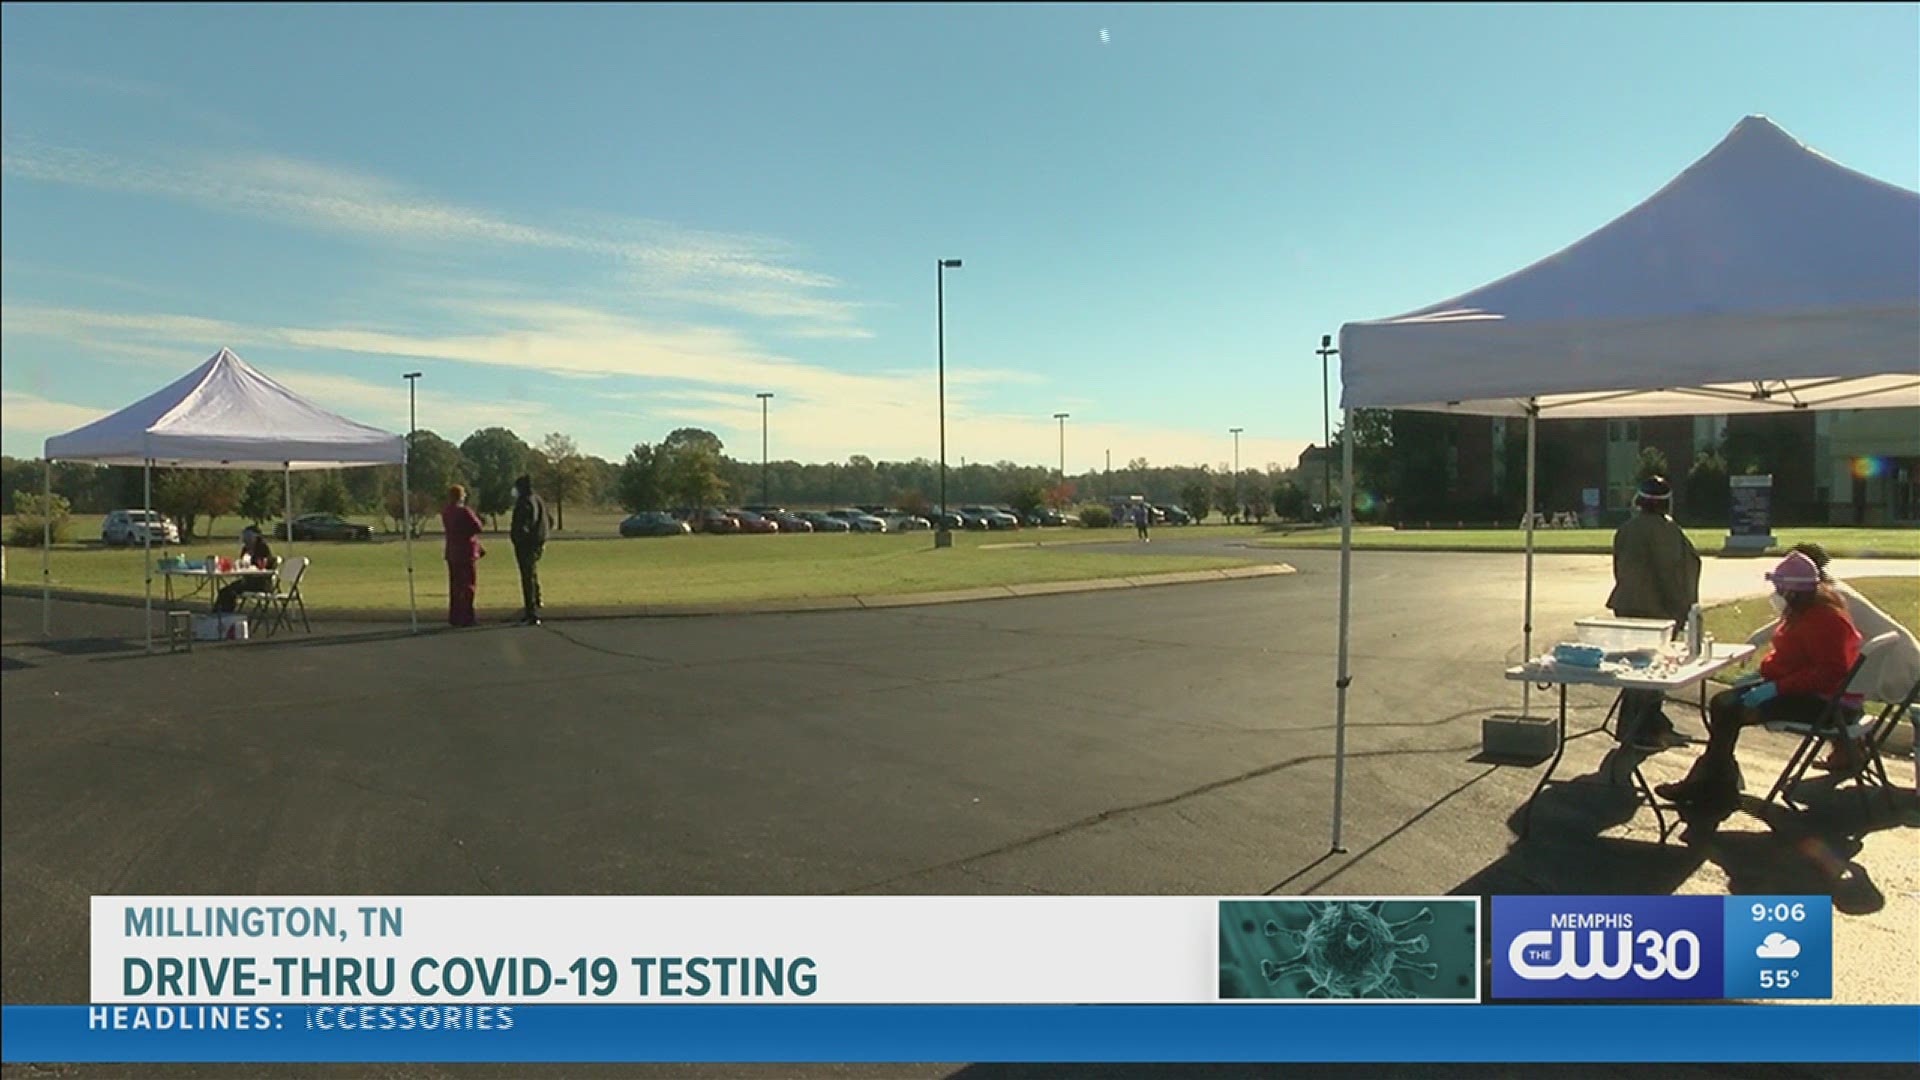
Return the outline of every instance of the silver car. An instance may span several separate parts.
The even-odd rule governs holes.
[[[888,529],[886,521],[860,510],[851,508],[843,508],[827,511],[827,516],[846,522],[852,531],[859,532],[886,533]]]
[[[157,511],[133,509],[111,511],[103,521],[101,532],[102,543],[113,546],[146,544],[150,538],[153,544],[176,544],[181,540],[178,526]]]

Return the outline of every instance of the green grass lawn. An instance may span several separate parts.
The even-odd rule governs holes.
[[[1874,604],[1908,629],[1920,634],[1920,578],[1907,577],[1865,577],[1848,579],[1848,583]],[[1742,643],[1755,631],[1771,622],[1775,617],[1765,592],[1751,597],[1713,607],[1705,612],[1705,628],[1719,642]],[[1756,667],[1766,650],[1760,650],[1748,664],[1724,673],[1717,681],[1730,682]]]
[[[953,549],[934,552],[931,532],[896,535],[690,536],[671,538],[557,540],[549,544],[541,569],[544,598],[552,608],[701,603],[896,594],[1247,566],[1236,559],[1026,548],[983,550],[983,545],[1040,533],[1027,529],[1020,533],[956,534]],[[367,543],[309,542],[275,545],[278,554],[306,554],[315,561],[303,588],[310,608],[404,610],[407,602],[403,544],[393,539]],[[56,546],[50,560],[55,587],[137,597],[143,590],[141,550],[106,550],[96,544]],[[519,607],[518,577],[507,538],[491,534],[483,539],[489,554],[480,564],[479,607],[501,613]],[[437,536],[414,544],[417,592],[423,612],[445,608],[446,577]],[[8,584],[29,586],[39,580],[39,552],[9,549]],[[193,558],[207,553],[228,554],[235,544],[199,542],[179,548]]]
[[[1353,536],[1355,550],[1375,550],[1523,552],[1526,534],[1517,529],[1461,530],[1397,530],[1385,527],[1356,527]],[[1775,530],[1776,553],[1783,553],[1797,542],[1819,542],[1836,558],[1920,558],[1920,528],[1789,528]],[[1611,554],[1613,529],[1544,529],[1534,533],[1534,548],[1537,552],[1571,554]],[[1287,549],[1338,549],[1342,540],[1336,527],[1263,538],[1257,542],[1260,546]],[[1686,529],[1695,546],[1705,555],[1721,551],[1727,535],[1724,529]]]

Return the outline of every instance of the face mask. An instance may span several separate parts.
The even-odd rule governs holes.
[[[1769,602],[1776,616],[1784,615],[1787,609],[1787,600],[1784,594],[1776,592],[1769,596]]]

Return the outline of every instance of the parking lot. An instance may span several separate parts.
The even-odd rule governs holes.
[[[151,658],[126,649],[124,609],[62,608],[67,642],[37,646],[37,607],[6,597],[3,766],[6,1001],[85,1000],[86,896],[101,893],[1301,893],[1557,891],[1834,891],[1847,936],[1903,957],[1915,912],[1911,798],[1892,816],[1849,817],[1850,799],[1812,821],[1754,819],[1717,849],[1659,845],[1650,824],[1601,793],[1543,801],[1535,840],[1516,844],[1512,820],[1537,771],[1477,762],[1479,716],[1519,703],[1498,671],[1518,654],[1516,602],[1521,566],[1512,556],[1381,554],[1357,559],[1346,855],[1328,855],[1332,775],[1334,556],[1293,552],[1300,574],[1258,580],[882,611],[679,619],[593,619],[413,636],[389,626],[331,625],[323,637]],[[1549,636],[1604,598],[1605,559],[1543,558],[1538,621]],[[1898,1000],[1913,966],[1841,965],[1849,1000]],[[1784,759],[1785,743],[1754,737],[1742,755]],[[1598,739],[1569,753],[1575,768],[1597,768]],[[1648,769],[1677,776],[1691,755],[1663,754]],[[1731,588],[1743,567],[1710,573],[1709,588]],[[1589,722],[1604,704],[1577,701]]]

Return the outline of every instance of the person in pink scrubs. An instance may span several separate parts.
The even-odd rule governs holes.
[[[441,512],[449,577],[449,624],[456,627],[470,627],[476,625],[475,602],[477,591],[477,561],[485,554],[479,540],[483,525],[475,512],[465,504],[466,489],[460,484],[450,486],[447,504]]]

